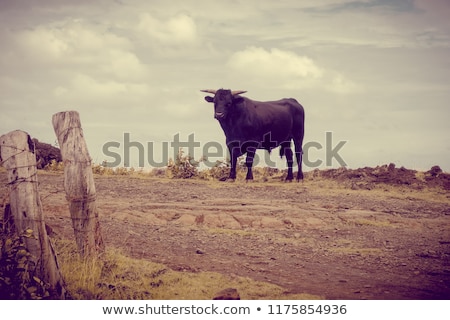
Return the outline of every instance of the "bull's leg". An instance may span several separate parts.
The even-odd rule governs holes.
[[[302,147],[302,143],[301,139],[299,140],[294,140],[295,149],[295,153],[298,167],[297,177],[297,181],[303,180],[302,163],[302,153],[303,155]]]
[[[229,177],[229,180],[235,180],[236,178],[236,169],[237,157],[233,157],[232,155],[231,160],[231,165]]]
[[[236,175],[237,159],[239,155],[239,153],[236,149],[235,147],[229,146],[229,149],[231,161],[231,166],[230,170],[229,179],[230,180],[234,181],[236,179]]]
[[[292,150],[290,146],[290,141],[287,143],[283,143],[280,148],[284,148],[284,152],[283,152],[286,157],[287,164],[288,168],[288,173],[286,179],[286,181],[292,181],[293,179],[293,154]]]
[[[292,181],[293,179],[293,153],[291,149],[292,148],[286,148],[285,152],[288,168],[288,174],[286,178],[286,181]]]
[[[246,163],[247,171],[246,180],[253,180],[252,168],[256,149],[255,147],[249,147],[247,150]]]

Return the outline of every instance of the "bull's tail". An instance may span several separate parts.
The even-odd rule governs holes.
[[[280,147],[280,158],[283,158],[284,156],[289,157],[291,157],[292,152],[291,149],[291,142],[289,141],[282,143]]]

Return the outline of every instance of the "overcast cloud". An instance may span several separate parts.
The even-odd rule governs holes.
[[[204,94],[198,90],[225,88],[249,91],[244,95],[257,100],[272,100],[291,96],[304,105],[306,112],[305,142],[316,141],[324,146],[323,150],[310,150],[310,160],[325,159],[325,133],[333,131],[333,146],[342,140],[348,141],[339,153],[349,167],[374,166],[392,162],[400,166],[426,170],[436,164],[450,172],[450,137],[448,123],[450,119],[450,2],[446,0],[332,0],[308,1],[287,0],[271,1],[157,1],[153,0],[115,1],[0,0],[0,135],[19,128],[42,141],[52,143],[56,140],[51,123],[51,116],[58,111],[77,110],[80,114],[90,153],[95,163],[111,159],[103,153],[102,146],[109,141],[123,142],[123,133],[130,133],[130,139],[144,144],[153,140],[157,154],[163,142],[171,142],[177,133],[184,142],[192,132],[201,145],[194,153],[196,160],[202,156],[202,147],[209,141],[224,143],[224,135],[213,115],[213,107],[204,101]],[[135,154],[128,165],[138,166],[138,158]],[[124,148],[110,149],[121,154]],[[334,159],[332,167],[341,165]]]

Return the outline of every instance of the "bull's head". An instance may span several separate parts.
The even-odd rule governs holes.
[[[247,92],[241,90],[233,91],[224,89],[214,90],[208,89],[210,90],[200,90],[203,92],[214,94],[214,97],[206,96],[205,99],[207,102],[214,103],[215,112],[213,117],[220,121],[226,119],[228,115],[232,112],[236,104],[244,99],[238,95]]]

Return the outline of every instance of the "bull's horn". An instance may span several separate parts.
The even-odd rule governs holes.
[[[211,89],[207,89],[205,90],[201,90],[201,92],[211,93],[212,94],[216,94],[217,90]]]
[[[239,90],[235,90],[237,91],[231,91],[231,93],[233,96],[236,95],[245,93],[248,91]]]

